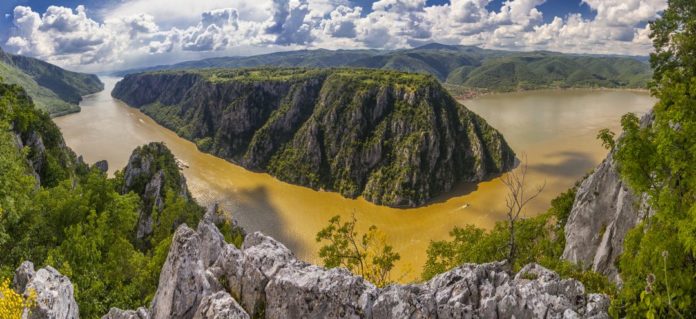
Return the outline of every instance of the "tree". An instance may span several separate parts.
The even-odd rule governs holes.
[[[506,209],[507,224],[509,231],[507,260],[510,265],[514,265],[517,254],[517,249],[515,229],[516,224],[520,218],[521,213],[529,202],[539,196],[545,187],[545,182],[537,187],[531,192],[527,194],[526,184],[526,180],[528,169],[528,165],[526,155],[523,155],[524,159],[522,162],[521,167],[508,173],[501,178],[502,183],[506,186],[508,193],[506,197]]]
[[[324,266],[330,268],[342,266],[380,287],[385,286],[393,282],[391,274],[395,264],[400,259],[400,255],[394,251],[392,246],[386,244],[386,236],[377,229],[373,224],[368,231],[360,237],[355,229],[357,221],[354,215],[346,223],[341,223],[341,218],[337,215],[329,220],[329,225],[317,233],[316,239],[318,243],[324,241],[328,243],[320,248],[319,255],[323,260]]]
[[[612,304],[613,314],[618,317],[680,317],[696,313],[696,202],[696,103],[696,3],[692,0],[671,0],[660,18],[650,24],[655,53],[651,54],[651,63],[655,74],[650,85],[651,93],[659,99],[653,110],[653,120],[641,122],[636,115],[628,114],[622,118],[623,135],[616,143],[616,153],[614,157],[618,164],[620,174],[634,192],[643,194],[653,210],[643,222],[628,233],[624,242],[624,249],[619,261],[619,268],[624,287]]]

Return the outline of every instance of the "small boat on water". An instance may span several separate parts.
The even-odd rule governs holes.
[[[177,158],[176,161],[176,163],[179,169],[183,170],[185,168],[189,168],[189,164],[186,162],[182,160]]]

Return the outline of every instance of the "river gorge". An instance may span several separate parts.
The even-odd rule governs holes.
[[[475,185],[461,185],[448,194],[438,197],[426,206],[412,209],[398,209],[375,205],[361,198],[348,200],[336,193],[318,191],[281,182],[267,174],[251,172],[224,160],[198,151],[195,145],[156,123],[146,115],[111,97],[110,93],[118,78],[102,78],[106,85],[105,91],[85,97],[81,104],[82,112],[54,119],[60,128],[68,145],[89,163],[104,159],[108,160],[110,173],[125,166],[132,149],[147,142],[164,141],[177,157],[190,165],[184,171],[192,194],[204,206],[218,201],[248,231],[261,231],[282,241],[301,258],[311,262],[318,262],[315,235],[333,215],[356,216],[361,231],[373,224],[384,232],[387,240],[403,256],[397,267],[397,276],[404,274],[402,281],[417,280],[425,259],[428,243],[432,240],[446,239],[453,226],[471,224],[489,228],[504,217],[506,189],[497,177]],[[557,91],[550,90],[485,96],[461,102],[501,132],[518,156],[527,158],[529,165],[528,186],[547,183],[543,193],[529,205],[525,213],[531,216],[545,211],[553,198],[570,187],[606,157],[606,151],[596,139],[597,132],[604,127],[617,131],[621,115],[628,112],[645,113],[656,101],[645,92],[621,91],[578,90]]]

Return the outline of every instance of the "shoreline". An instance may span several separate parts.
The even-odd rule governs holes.
[[[53,119],[64,116],[81,112],[82,110],[82,106],[80,105],[83,101],[85,97],[87,97],[98,94],[105,90],[105,88],[100,89],[102,90],[96,92],[81,96],[81,100],[75,105],[77,107],[69,109],[54,113],[49,113],[49,118]]]
[[[446,85],[445,87],[449,93],[458,101],[467,101],[489,96],[518,94],[522,93],[541,92],[553,92],[576,91],[585,91],[608,92],[623,92],[650,93],[650,90],[646,88],[621,88],[599,87],[580,87],[560,88],[562,87],[554,88],[545,88],[524,90],[506,91],[488,91],[473,89],[470,91],[463,94],[455,94]]]

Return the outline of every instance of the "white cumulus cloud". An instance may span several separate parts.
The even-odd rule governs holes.
[[[352,6],[350,0],[198,0],[194,2],[181,0],[125,0],[108,9],[92,12],[84,6],[73,8],[50,6],[43,12],[36,12],[26,6],[16,6],[11,17],[14,25],[5,46],[9,51],[41,58],[60,65],[77,69],[102,70],[140,63],[183,60],[214,56],[305,48],[407,48],[431,42],[471,45],[493,48],[528,50],[538,49],[583,53],[647,54],[651,49],[647,22],[656,18],[666,7],[667,0],[567,0],[587,4],[597,15],[591,19],[572,13],[562,17],[545,17],[539,7],[547,0],[505,0],[499,8],[491,8],[491,0],[452,0],[443,5],[427,5],[426,0],[378,0],[368,8]]]

